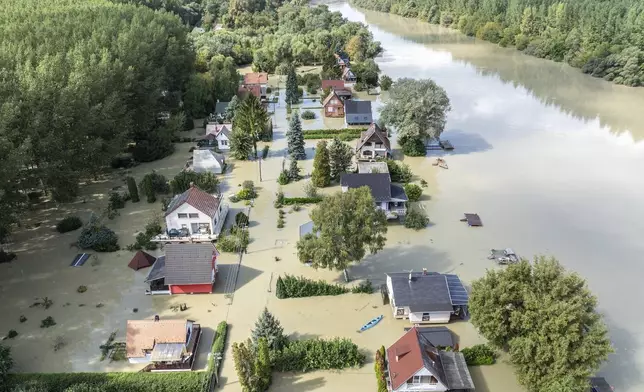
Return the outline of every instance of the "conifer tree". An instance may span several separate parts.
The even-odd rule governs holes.
[[[259,342],[260,338],[266,338],[269,348],[273,350],[277,350],[281,349],[286,339],[283,333],[283,328],[278,320],[270,313],[266,307],[265,308],[255,324],[255,328],[251,332],[253,346],[257,347]]]
[[[299,102],[299,95],[298,90],[297,75],[294,66],[290,65],[287,73],[286,88],[286,102],[291,104],[295,104]]]
[[[237,343],[236,341],[232,346],[232,350],[236,373],[237,373],[238,379],[243,391],[249,391],[254,390],[255,366],[253,359],[254,355],[251,348],[251,344],[250,339],[245,342]]]
[[[313,166],[314,166],[311,179],[313,183],[316,187],[325,187],[329,185],[331,177],[330,174],[330,163],[329,154],[326,141],[323,140],[317,143],[316,150]]]
[[[272,377],[268,343],[266,338],[259,338],[255,363],[255,375],[257,391],[267,391],[271,385]]]
[[[290,164],[288,174],[290,181],[297,181],[301,179],[300,173],[300,169],[298,166],[297,161],[292,154],[290,161]]]
[[[126,180],[129,194],[132,201],[133,202],[135,203],[140,201],[140,198],[138,193],[138,189],[135,181],[133,177],[129,176],[128,176]]]
[[[291,117],[289,124],[289,130],[287,133],[287,137],[288,151],[289,155],[297,160],[306,159],[305,145],[301,122],[299,115],[296,114]]]
[[[335,137],[329,147],[330,175],[333,180],[339,180],[341,174],[349,171],[352,163],[353,151],[351,147],[336,137]]]

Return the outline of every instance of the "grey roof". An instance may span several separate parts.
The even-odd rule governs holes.
[[[446,276],[439,274],[435,274],[411,273],[413,279],[409,282],[409,277],[410,273],[404,272],[386,274],[391,278],[393,294],[392,296],[396,306],[409,307],[411,312],[452,311],[453,307],[450,297]]]
[[[215,108],[215,113],[220,114],[221,114],[225,113],[226,109],[228,106],[230,102],[217,102]]]
[[[216,250],[212,244],[195,243],[191,244],[172,244],[165,245],[166,269],[166,274],[165,283],[168,285],[173,284],[177,285],[184,284],[203,284],[212,282],[213,257]]]
[[[302,238],[307,234],[313,233],[313,227],[314,225],[312,221],[310,221],[308,222],[303,224],[299,226],[299,234],[300,238]]]
[[[345,100],[345,115],[358,114],[367,114],[372,115],[371,101],[365,101]]]
[[[463,354],[459,352],[454,352],[440,351],[439,356],[445,380],[447,385],[450,390],[474,389],[474,384],[470,374]]]
[[[376,172],[381,173],[389,173],[387,163],[385,162],[357,162],[358,173],[363,174]]]
[[[395,184],[391,184],[391,198],[393,199],[397,199],[405,201],[408,201],[408,198],[405,192],[403,187]]]
[[[438,327],[416,327],[419,333],[427,339],[433,346],[438,347],[454,347],[454,342],[452,333],[447,327],[442,326]],[[405,333],[412,328],[404,328]]]
[[[589,380],[591,387],[589,391],[590,392],[612,392],[613,390],[606,380],[602,377],[591,377]]]
[[[370,188],[373,199],[377,202],[388,201],[391,199],[391,182],[389,173],[346,173],[341,175],[340,183],[342,187],[355,188],[366,186]]]
[[[160,256],[155,261],[144,282],[151,282],[160,279],[165,278],[165,256]]]

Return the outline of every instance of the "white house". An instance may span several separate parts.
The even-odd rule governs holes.
[[[215,152],[209,149],[205,148],[206,149],[197,149],[193,150],[193,157],[192,170],[198,173],[205,172],[211,172],[216,174],[220,174],[223,172],[225,164],[225,159],[223,155]]]
[[[389,173],[346,173],[341,175],[340,182],[342,192],[347,192],[348,190],[367,186],[370,190],[375,203],[375,207],[384,211],[388,219],[397,219],[402,216],[406,215],[406,208],[405,204],[408,200],[403,187],[396,184],[392,184]]]
[[[474,385],[462,353],[437,349],[415,326],[408,331],[386,351],[387,381],[388,391],[396,392],[409,391],[423,392],[436,391],[442,392],[449,391],[467,391],[474,390]]]
[[[230,150],[230,143],[232,128],[232,123],[222,124],[210,123],[206,125],[206,133],[205,138],[209,140],[217,139],[218,148],[222,151],[226,151]]]
[[[401,319],[408,319],[412,324],[429,323],[448,323],[453,314],[462,317],[466,317],[468,301],[468,295],[457,275],[433,273],[424,272],[403,272],[386,274],[386,287],[392,309],[393,317]]]
[[[166,230],[166,235],[159,236],[156,240],[162,242],[174,239],[179,240],[184,237],[186,232],[192,239],[198,239],[213,240],[217,238],[223,226],[228,210],[228,205],[221,203],[221,199],[201,190],[193,185],[188,190],[181,194],[174,197],[169,204],[165,214]]]

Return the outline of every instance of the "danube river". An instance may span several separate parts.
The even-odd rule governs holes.
[[[423,163],[408,159],[415,171],[436,171],[430,200],[424,203],[433,225],[416,239],[412,234],[407,242],[411,245],[420,242],[432,248],[429,257],[436,257],[438,267],[455,271],[467,280],[475,279],[494,265],[484,257],[490,248],[511,247],[520,255],[529,258],[537,254],[555,255],[566,267],[584,277],[599,300],[598,310],[605,315],[615,352],[599,373],[620,391],[644,391],[644,313],[640,313],[639,300],[644,299],[644,242],[641,237],[644,232],[644,90],[615,85],[587,76],[568,66],[523,55],[517,51],[478,41],[453,31],[412,19],[357,9],[345,3],[336,3],[329,6],[351,20],[366,23],[376,39],[381,42],[384,52],[377,60],[382,72],[392,77],[431,78],[446,89],[452,104],[444,137],[454,143],[455,151],[445,156],[450,168],[439,172],[429,164],[434,159],[428,156]],[[484,228],[467,228],[459,220],[464,212],[476,212],[482,217]],[[405,262],[404,268],[419,268],[427,264],[426,260]],[[386,97],[386,93],[374,105],[376,111]]]

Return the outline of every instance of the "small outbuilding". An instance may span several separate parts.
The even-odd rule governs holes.
[[[364,101],[346,100],[344,103],[345,117],[345,121],[347,125],[360,125],[369,124],[369,125],[373,122],[371,101]]]
[[[472,213],[466,213],[464,214],[465,218],[461,219],[461,221],[467,222],[468,226],[477,227],[483,226],[482,221],[478,214]]]
[[[153,265],[156,260],[155,257],[139,249],[136,253],[130,262],[129,262],[128,266],[136,271],[140,269],[149,267]]]
[[[194,149],[193,152],[193,171],[198,173],[205,172],[211,172],[217,174],[221,174],[223,171],[225,163],[225,159],[223,155],[215,152],[210,149]]]
[[[388,167],[386,162],[378,161],[359,161],[357,163],[358,173],[362,174],[375,173],[389,173]]]

